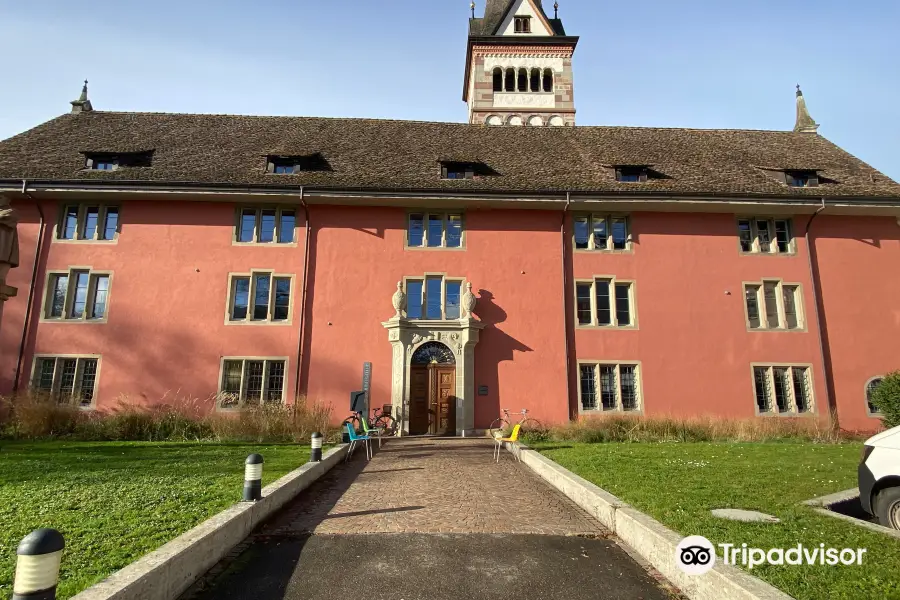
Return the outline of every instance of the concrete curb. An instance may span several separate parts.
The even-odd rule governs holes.
[[[896,530],[882,526],[879,524],[861,520],[852,516],[846,515],[831,509],[833,505],[855,499],[859,497],[859,488],[853,488],[832,494],[811,499],[803,502],[803,504],[812,507],[816,512],[832,518],[840,519],[848,522],[858,527],[864,528],[877,533],[900,539],[900,530]]]
[[[520,444],[521,461],[551,485],[575,502],[579,506],[593,516],[684,593],[690,600],[792,600],[791,596],[733,566],[717,563],[711,571],[701,576],[691,576],[684,573],[678,566],[675,560],[676,547],[683,537],[625,502],[524,445]],[[510,444],[506,444],[507,449],[512,451]]]
[[[262,499],[255,503],[239,503],[221,512],[159,548],[111,575],[101,582],[74,596],[71,600],[171,600],[176,598],[253,531],[256,526],[282,507],[339,462],[346,452],[347,446],[341,445],[326,452],[321,462],[305,464],[262,489]]]

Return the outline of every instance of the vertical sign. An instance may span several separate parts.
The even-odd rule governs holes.
[[[362,389],[365,393],[364,399],[365,413],[368,417],[370,406],[370,390],[371,380],[372,362],[364,362],[363,368]]]

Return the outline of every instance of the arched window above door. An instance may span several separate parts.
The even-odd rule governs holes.
[[[438,364],[447,365],[455,365],[456,361],[453,352],[445,345],[439,342],[427,342],[418,348],[414,353],[411,359],[411,364],[416,365]]]

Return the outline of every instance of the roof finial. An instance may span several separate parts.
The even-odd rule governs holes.
[[[558,1],[554,3],[554,18],[557,19],[558,19],[558,13],[559,5]]]
[[[812,118],[809,113],[799,84],[798,83],[796,94],[796,120],[794,132],[807,133],[816,133],[819,126]]]
[[[473,20],[475,17],[475,12],[476,4],[474,0],[472,0],[471,4],[470,5],[471,13]]]
[[[70,103],[72,107],[71,113],[89,112],[93,110],[90,100],[88,98],[88,80],[86,79],[80,95],[78,99]]]

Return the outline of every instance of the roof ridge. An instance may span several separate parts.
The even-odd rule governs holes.
[[[230,113],[199,113],[185,112],[93,110],[91,115],[102,115],[106,114],[117,115],[152,116],[203,117],[232,117],[252,119],[292,119],[313,121],[319,120],[399,123],[414,123],[432,125],[446,125],[479,128],[484,126],[460,121],[447,121],[387,118],[379,117],[346,117],[324,116],[290,115],[261,115]],[[518,128],[506,127],[497,129],[545,130],[552,131],[556,130],[605,129],[673,131],[698,132],[771,133],[795,134],[788,130],[743,128],[716,128],[661,126],[620,125],[586,125],[582,124],[575,127],[557,128],[552,127],[540,128],[530,128],[524,127]]]

